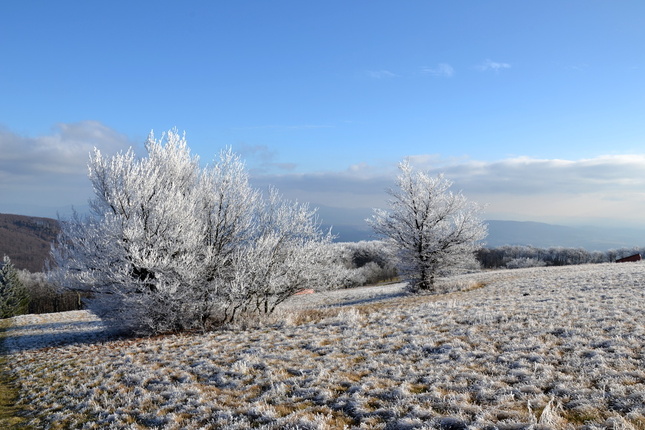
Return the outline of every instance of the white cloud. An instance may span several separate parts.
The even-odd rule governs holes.
[[[446,174],[467,188],[479,192],[502,192],[508,194],[551,194],[557,192],[561,194],[571,194],[607,192],[645,191],[645,155],[622,155],[620,156],[602,156],[591,159],[574,160],[540,159],[525,157],[512,158],[488,163],[474,162],[445,167]]]
[[[509,63],[502,63],[493,61],[489,59],[486,59],[486,60],[477,66],[475,67],[478,69],[482,71],[493,71],[498,72],[503,69],[507,69],[512,67]]]
[[[584,220],[601,218],[627,222],[645,224],[641,214],[645,212],[645,155],[602,156],[590,159],[574,160],[546,159],[519,157],[489,162],[462,159],[448,160],[432,155],[419,155],[408,158],[414,165],[433,174],[444,173],[446,177],[454,182],[453,190],[462,190],[469,198],[486,206],[486,217],[490,219],[508,219],[574,223]],[[351,166],[347,171],[312,174],[265,176],[255,179],[258,183],[275,185],[288,197],[310,202],[313,206],[336,207],[339,219],[345,210],[362,211],[363,217],[368,217],[373,207],[385,207],[388,197],[385,190],[392,187],[396,171],[394,163],[387,167],[362,164]],[[330,219],[324,221],[334,224],[334,212],[327,210]],[[359,224],[363,219],[357,215],[354,220]]]
[[[33,137],[22,136],[5,129],[0,129],[0,212],[8,212],[48,216],[53,216],[52,208],[66,207],[75,204],[85,204],[91,193],[91,186],[87,177],[87,164],[90,153],[95,146],[108,155],[129,148],[132,144],[127,137],[96,121],[84,121],[79,123],[57,124],[49,135]],[[33,208],[38,207],[39,213],[30,213],[28,206]]]
[[[270,149],[267,145],[249,145],[245,143],[240,143],[235,145],[234,149],[236,153],[240,155],[243,159],[252,158],[257,158],[263,162],[267,162],[271,160],[275,157],[276,153],[275,151]]]
[[[426,67],[422,69],[423,72],[434,76],[441,77],[452,77],[454,74],[454,68],[449,64],[445,63],[441,63],[434,67]]]
[[[390,71],[386,70],[369,70],[371,71],[367,71],[367,75],[371,78],[376,79],[385,79],[398,77],[398,75]]]
[[[90,151],[96,147],[107,153],[110,153],[129,148],[130,144],[127,138],[99,122],[90,121],[69,124],[57,124],[51,135],[35,137],[26,137],[15,134],[5,129],[0,130],[0,172],[7,173],[18,176],[21,180],[29,176],[44,174],[77,174],[85,171]]]

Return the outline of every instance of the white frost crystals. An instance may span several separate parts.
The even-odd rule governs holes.
[[[99,337],[98,322],[85,312],[14,317],[7,333],[7,364],[21,387],[20,403],[32,428],[155,428],[173,430],[214,428],[221,429],[444,429],[449,428],[550,430],[645,429],[645,317],[645,263],[601,264],[478,272],[445,278],[445,282],[481,286],[441,295],[403,295],[403,285],[348,289],[290,298],[278,312],[273,323],[244,329],[113,340]]]
[[[151,133],[145,145],[147,157],[137,158],[132,149],[107,159],[96,149],[89,161],[89,174],[95,193],[88,216],[76,215],[62,223],[62,233],[52,251],[56,265],[51,277],[66,287],[91,292],[90,308],[102,317],[139,332],[153,333],[206,327],[210,324],[232,320],[243,311],[271,313],[276,305],[305,284],[312,288],[321,288],[323,284],[319,282],[331,236],[321,233],[313,211],[303,204],[286,201],[275,191],[271,191],[267,199],[250,186],[243,162],[230,150],[222,151],[214,165],[201,169],[198,157],[191,154],[185,138],[172,129],[158,140]]]
[[[480,210],[477,205],[469,201],[460,193],[455,194],[449,191],[452,183],[442,176],[432,177],[425,172],[415,172],[407,160],[399,164],[400,173],[396,181],[397,188],[389,191],[390,197],[390,211],[376,209],[372,218],[367,220],[376,232],[388,239],[392,246],[399,251],[399,273],[409,281],[411,290],[434,290],[435,277],[450,269],[467,265],[474,261],[473,252],[480,247],[479,242],[487,236],[487,229],[479,215]]]

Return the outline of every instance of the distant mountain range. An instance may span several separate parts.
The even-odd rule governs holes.
[[[506,245],[524,245],[542,248],[556,247],[575,248],[583,248],[589,251],[605,251],[610,249],[629,248],[637,246],[645,246],[645,229],[613,228],[587,226],[581,227],[573,227],[534,222],[526,222],[495,220],[487,220],[489,234],[485,241],[485,246],[491,248]],[[336,240],[349,242],[364,240],[371,240],[375,238],[368,226],[352,225],[339,225],[333,227],[333,232],[338,236]]]
[[[645,229],[586,227],[571,227],[535,222],[488,220],[489,234],[485,242],[486,247],[497,247],[505,245],[528,245],[540,248],[558,247],[573,248],[583,248],[590,251],[605,251],[611,249],[638,247],[645,246]],[[49,256],[51,242],[55,240],[59,231],[58,221],[50,218],[34,217],[20,215],[0,214],[0,260],[3,255],[8,255],[16,267],[34,272],[42,271]],[[362,225],[351,224],[337,225],[331,230],[337,236],[336,241],[343,242],[354,242],[364,240],[372,240],[376,238],[366,223]]]
[[[489,227],[489,235],[486,241],[486,247],[496,247],[504,245],[529,245],[540,248],[558,247],[573,248],[583,248],[590,251],[605,251],[611,249],[638,247],[645,246],[645,229],[597,227],[591,226],[571,227],[535,222],[527,222],[488,220],[487,223]]]

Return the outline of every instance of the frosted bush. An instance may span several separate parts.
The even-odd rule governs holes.
[[[49,275],[63,287],[89,293],[88,303],[91,309],[105,320],[139,333],[147,334],[197,329],[205,330],[250,314],[271,314],[280,303],[302,288],[324,289],[336,285],[335,271],[330,268],[332,234],[321,231],[315,212],[306,204],[284,199],[274,188],[264,195],[251,187],[243,161],[230,150],[222,151],[213,165],[202,168],[198,157],[191,154],[186,139],[174,129],[158,139],[151,133],[145,145],[147,156],[138,158],[133,149],[108,158],[95,149],[89,164],[89,176],[95,192],[88,216],[77,215],[61,222],[62,233],[52,251],[57,267]]]
[[[546,266],[546,262],[542,260],[537,259],[533,258],[516,258],[507,262],[505,266],[509,269],[527,268],[536,267],[542,267]]]

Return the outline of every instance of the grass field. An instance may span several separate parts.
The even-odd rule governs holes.
[[[294,297],[267,326],[241,327],[203,334],[184,334],[132,339],[111,339],[95,316],[84,311],[14,318],[5,338],[6,365],[16,378],[20,406],[34,428],[152,428],[175,429],[221,428],[314,429],[371,428],[404,429],[645,429],[645,264],[629,263],[526,269],[478,273],[443,280],[443,287],[462,291],[429,296],[407,296],[401,284]]]

